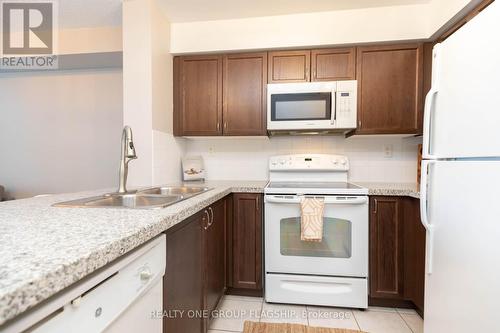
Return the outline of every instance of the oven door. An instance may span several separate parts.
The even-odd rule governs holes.
[[[300,235],[301,214],[300,203],[303,197],[291,195],[265,195],[265,265],[267,273],[280,273],[359,277],[367,277],[368,269],[368,198],[364,196],[324,196],[325,200],[323,238],[321,242],[302,241]]]

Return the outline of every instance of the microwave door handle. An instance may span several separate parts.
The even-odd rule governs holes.
[[[332,119],[332,125],[336,126],[337,114],[337,93],[339,92],[334,91],[333,90],[332,95],[331,107],[333,115]]]

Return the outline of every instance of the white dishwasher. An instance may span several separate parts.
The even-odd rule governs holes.
[[[45,304],[39,308],[31,311],[5,328],[5,333],[29,332],[38,333],[95,333],[101,332],[112,333],[142,332],[155,333],[162,333],[162,307],[163,292],[162,283],[166,265],[166,238],[164,234],[137,249],[114,262],[89,278],[67,289],[60,294],[52,298]]]

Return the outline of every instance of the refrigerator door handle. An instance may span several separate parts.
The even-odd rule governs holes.
[[[424,113],[423,126],[423,150],[422,157],[426,159],[438,159],[437,155],[432,155],[430,152],[430,148],[431,132],[430,134],[432,114],[434,101],[438,91],[432,88],[431,89],[426,96],[425,101]]]
[[[439,159],[439,156],[431,154],[431,127],[432,119],[434,102],[439,90],[439,80],[440,58],[440,44],[436,44],[433,49],[432,74],[432,79],[431,88],[427,95],[426,95],[424,108],[423,131],[423,149],[422,157],[425,159]]]
[[[434,232],[434,226],[430,222],[428,216],[428,193],[427,189],[428,181],[429,166],[435,163],[437,161],[422,160],[422,166],[420,194],[420,205],[421,221],[426,230],[426,235],[427,239],[426,243],[427,247],[426,252],[426,271],[428,275],[432,274],[433,266],[433,254]]]

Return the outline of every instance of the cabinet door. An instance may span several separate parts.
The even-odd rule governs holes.
[[[397,197],[381,197],[370,197],[370,267],[369,271],[370,291],[370,296],[376,298],[404,299],[404,285],[403,281],[404,275],[403,229],[402,224],[402,208],[401,199]]]
[[[257,290],[262,290],[262,194],[238,193],[233,196],[234,207],[233,230],[233,263],[232,286],[235,288]]]
[[[205,56],[175,57],[174,62],[174,131],[175,135],[181,135],[190,136],[203,135],[210,136],[222,134],[222,56]]]
[[[267,53],[236,54],[225,55],[223,61],[223,131],[224,135],[267,135],[266,130],[266,95],[267,73]]]
[[[225,226],[226,200],[222,199],[208,208],[210,221],[205,232],[205,294],[205,309],[211,311],[215,309],[220,299],[224,293],[225,287]]]
[[[181,310],[185,311],[184,316],[179,315],[164,319],[164,332],[169,333],[201,333],[204,329],[204,320],[201,318],[190,318],[186,315],[187,311],[194,310],[203,310],[203,283],[204,275],[203,269],[204,265],[203,240],[203,226],[207,224],[206,214],[201,213],[194,216],[183,222],[181,227],[167,233],[167,250],[166,271],[164,279],[164,309],[168,311]]]
[[[310,81],[310,50],[301,50],[299,51],[285,51],[269,52],[268,59],[269,57],[268,66],[268,82],[273,83],[306,82]]]
[[[321,49],[311,50],[311,66],[312,76],[311,81],[326,81],[349,80],[355,80],[355,47],[351,48]]]
[[[423,113],[422,93],[423,71],[423,48],[421,44],[404,45],[359,47],[357,52],[358,108],[358,126],[356,134],[417,134]]]
[[[405,298],[412,301],[417,308],[419,313],[423,314],[424,308],[425,274],[425,255],[426,231],[421,223],[420,216],[420,200],[412,198],[405,198],[404,205],[404,274],[405,278],[404,289]]]

